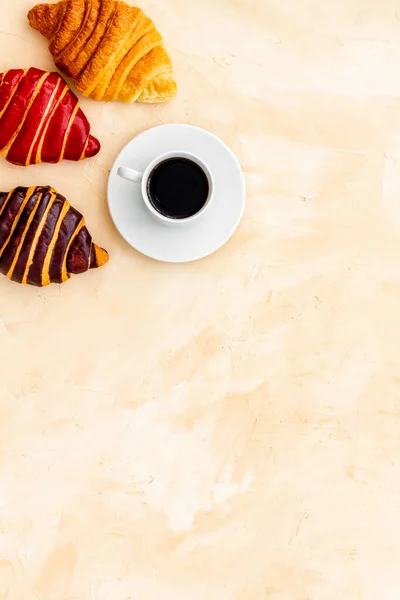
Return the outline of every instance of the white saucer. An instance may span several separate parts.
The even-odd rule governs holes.
[[[239,163],[232,151],[216,136],[200,128],[181,124],[159,126],[148,130],[134,138],[121,152],[111,170],[108,187],[108,202],[111,215],[115,225],[125,240],[138,251],[154,259],[166,262],[189,262],[208,256],[226,243],[237,229],[244,211],[246,199],[246,190],[244,176]],[[118,167],[125,166],[143,172],[149,163],[159,155],[172,151],[182,151],[189,152],[197,156],[208,166],[214,178],[215,192],[214,200],[202,218],[191,224],[174,227],[158,222],[147,210],[142,199],[140,185],[128,182],[117,175]]]

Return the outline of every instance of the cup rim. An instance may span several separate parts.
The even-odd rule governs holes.
[[[214,193],[214,181],[210,170],[203,160],[191,153],[177,150],[178,151],[170,151],[159,156],[152,161],[147,167],[143,175],[141,187],[143,200],[146,206],[153,216],[162,221],[169,224],[186,224],[197,220],[209,207],[213,199]],[[209,194],[207,200],[202,208],[196,214],[180,219],[178,219],[164,215],[158,211],[156,209],[151,202],[148,193],[148,181],[151,174],[158,165],[171,158],[186,158],[198,164],[206,174],[209,184]]]

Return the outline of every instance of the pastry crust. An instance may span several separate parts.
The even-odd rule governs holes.
[[[80,108],[78,100],[58,73],[51,73],[33,68],[25,70],[11,70],[0,74],[0,153],[11,163],[22,166],[26,166],[43,162],[56,163],[64,159],[77,161],[96,155],[100,149],[100,142],[91,135],[89,122]],[[25,110],[21,113],[21,105]]]
[[[108,253],[93,243],[82,215],[72,207],[66,199],[51,187],[18,187],[8,193],[0,193],[0,272],[15,282],[43,287],[53,283],[64,283],[74,274],[82,273],[90,269],[100,267],[108,262]]]
[[[173,77],[171,61],[164,47],[162,38],[152,21],[137,7],[130,6],[123,1],[107,0],[63,0],[56,4],[39,4],[28,13],[29,24],[50,40],[50,50],[58,68],[75,81],[78,89],[82,94],[97,100],[132,102],[136,101],[152,103],[168,101],[176,95],[177,87]]]

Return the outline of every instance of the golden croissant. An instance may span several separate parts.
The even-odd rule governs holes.
[[[78,274],[102,266],[108,262],[108,253],[93,243],[81,214],[71,206],[67,200],[50,187],[18,187],[7,193],[0,193],[0,272],[15,282],[42,287],[54,283],[61,284],[68,280],[71,274]]]
[[[123,1],[105,0],[63,0],[55,4],[41,4],[34,7],[28,14],[30,25],[51,41],[50,50],[58,68],[75,81],[78,89],[83,95],[98,100],[132,102],[136,101],[150,103],[163,102],[175,97],[177,87],[173,78],[171,61],[164,47],[162,38],[151,19],[146,16],[140,8],[130,6]]]

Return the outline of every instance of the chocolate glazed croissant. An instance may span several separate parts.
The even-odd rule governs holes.
[[[50,49],[58,68],[75,80],[78,90],[84,95],[98,100],[131,102],[136,101],[153,103],[167,101],[175,96],[177,87],[172,75],[172,63],[163,45],[162,37],[156,29],[154,24],[139,8],[130,6],[123,1],[105,0],[64,0],[55,4],[39,4],[30,11],[28,17],[31,25],[51,41]]]
[[[59,74],[46,72],[35,68],[25,70],[21,69],[8,71],[0,74],[0,153],[10,162],[17,165],[25,166],[43,162],[56,163],[64,159],[76,161],[96,155],[100,149],[100,142],[91,135],[89,122],[80,108],[78,99],[71,91]]]
[[[92,239],[85,225],[84,219],[78,211],[71,207],[68,201],[51,187],[18,187],[7,193],[0,193],[0,272],[15,282],[42,287],[54,283],[62,283],[68,280],[71,274],[77,274],[85,272],[89,269],[100,267],[108,262],[108,255],[106,251],[92,243]]]

